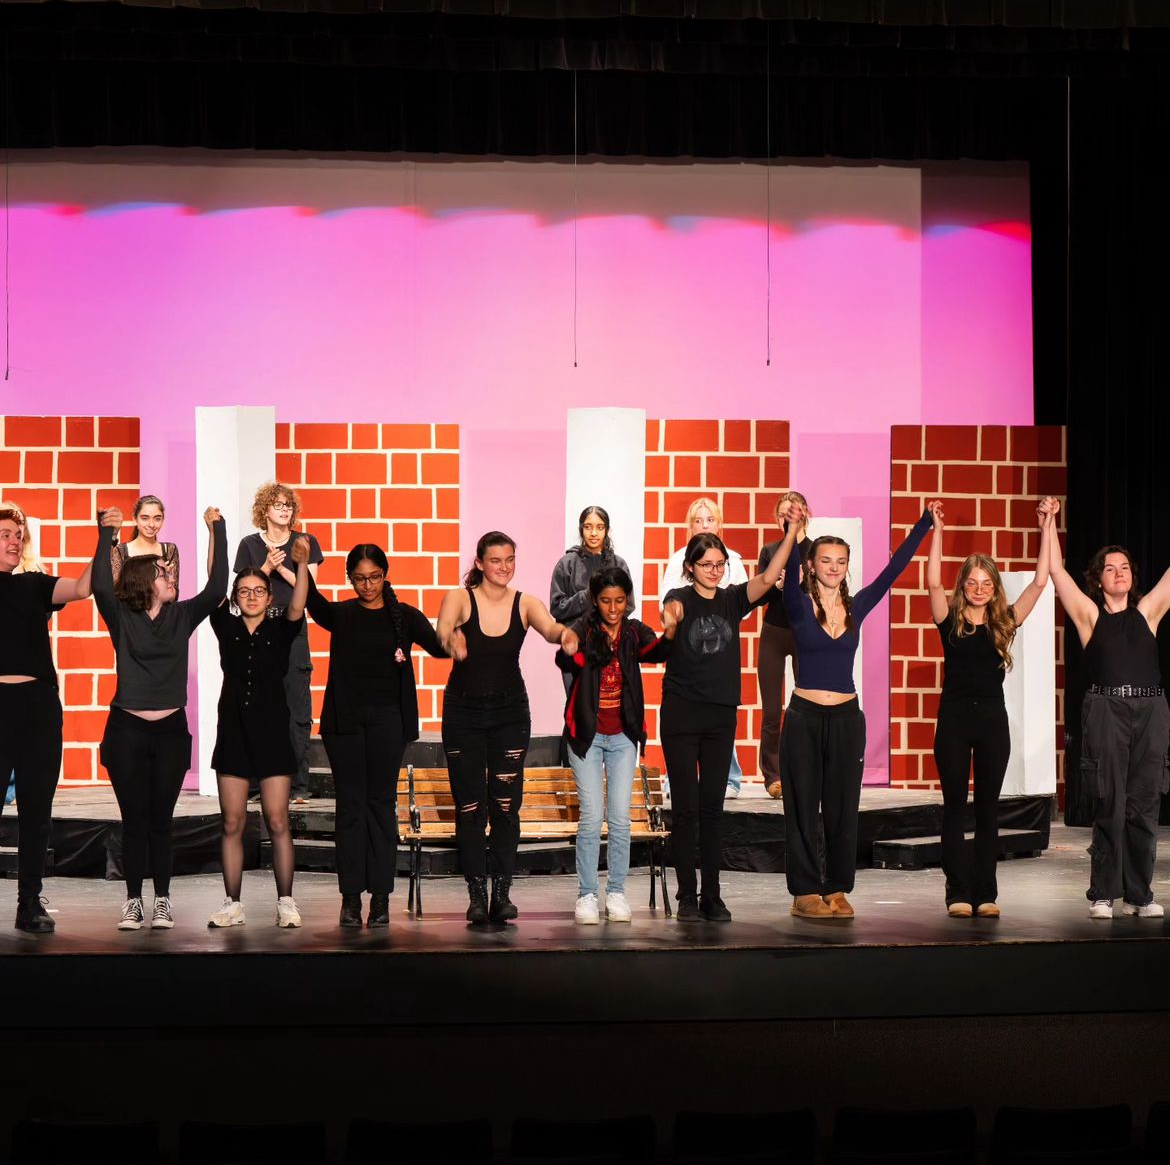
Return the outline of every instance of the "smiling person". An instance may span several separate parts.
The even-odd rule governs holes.
[[[112,549],[111,567],[115,584],[120,576],[123,565],[132,557],[147,556],[157,557],[172,574],[177,592],[179,587],[180,564],[178,546],[174,543],[160,542],[158,537],[165,519],[165,508],[161,500],[155,495],[144,495],[135,502],[132,512],[136,530],[135,535],[129,542],[118,542]]]
[[[684,552],[683,569],[689,583],[665,594],[664,622],[671,604],[680,604],[684,618],[665,668],[660,737],[671,782],[672,844],[678,889],[678,920],[702,918],[714,922],[730,921],[731,915],[720,896],[721,828],[727,776],[734,745],[738,708],[741,698],[740,621],[777,581],[785,568],[786,556],[776,555],[765,570],[750,580],[725,587],[719,585],[729,566],[727,548],[713,532],[693,535]],[[701,894],[697,881],[694,861],[697,839],[702,876]]]
[[[60,771],[62,752],[62,711],[47,622],[53,611],[66,603],[86,598],[91,594],[91,569],[88,565],[77,580],[60,578],[37,569],[24,511],[13,503],[0,501],[0,614],[5,630],[5,651],[0,684],[0,813],[11,778],[19,785],[18,880],[15,928],[29,933],[50,933],[56,925],[40,899],[50,830],[52,803]],[[121,525],[121,511],[108,510],[99,533],[99,550],[108,554],[109,532]]]
[[[250,783],[259,783],[262,811],[273,850],[273,865],[277,890],[276,923],[280,928],[299,927],[302,920],[292,895],[295,852],[289,827],[289,789],[296,764],[289,732],[289,711],[284,685],[291,645],[302,634],[308,585],[308,544],[304,538],[296,538],[289,556],[297,568],[296,583],[282,616],[270,617],[272,597],[269,577],[257,567],[244,568],[235,579],[230,597],[211,613],[210,624],[217,637],[224,679],[218,706],[218,728],[211,766],[216,773],[222,821],[221,848],[225,902],[209,919],[209,927],[228,927],[245,923],[241,894],[244,860],[243,840]]]
[[[441,735],[456,809],[456,843],[469,894],[468,922],[506,922],[519,914],[509,895],[519,840],[524,767],[531,731],[529,702],[518,658],[529,627],[571,656],[578,650],[578,635],[554,619],[541,601],[510,586],[517,565],[514,539],[497,530],[480,537],[473,566],[464,578],[464,587],[445,593],[437,624],[438,638],[455,660],[445,689]],[[492,886],[490,906],[486,894],[490,855]],[[490,821],[490,839],[484,831]]]
[[[1011,647],[1016,633],[1034,607],[1048,582],[1052,520],[1049,506],[1042,502],[1039,512],[1041,534],[1035,576],[1012,605],[1008,603],[1000,574],[992,559],[980,554],[969,555],[961,565],[953,594],[949,598],[942,584],[943,507],[940,501],[930,503],[933,535],[927,562],[926,580],[932,616],[942,641],[944,661],[942,690],[933,750],[943,794],[942,858],[948,914],[953,917],[997,917],[998,802],[1012,748],[1003,691],[1004,677],[1013,664]],[[963,820],[972,778],[975,819],[974,846],[966,847]]]
[[[1096,552],[1084,574],[1090,592],[1087,597],[1065,569],[1054,529],[1051,540],[1051,571],[1058,598],[1077,630],[1090,682],[1082,707],[1081,778],[1087,793],[1097,801],[1091,844],[1090,918],[1111,919],[1114,899],[1123,898],[1122,914],[1144,918],[1163,918],[1163,906],[1152,899],[1160,798],[1169,791],[1166,762],[1170,739],[1170,712],[1163,691],[1156,637],[1159,625],[1170,604],[1170,570],[1166,571],[1148,594],[1142,595],[1129,551],[1118,545],[1107,545]],[[1055,498],[1045,498],[1053,515],[1061,506]]]
[[[876,579],[851,597],[848,586],[849,545],[836,535],[815,538],[802,565],[799,544],[804,535],[808,515],[796,501],[789,503],[787,531],[773,561],[786,561],[783,597],[800,656],[801,682],[794,689],[781,732],[780,757],[785,803],[786,881],[794,900],[790,912],[797,917],[850,919],[855,913],[846,896],[854,887],[859,804],[864,767],[865,720],[858,701],[852,673],[863,620],[881,601],[912,558],[933,523],[928,507]],[[819,818],[823,818],[825,860],[823,875],[819,860]]]
[[[663,615],[664,631],[661,637],[631,614],[633,585],[625,568],[613,566],[597,571],[588,582],[592,610],[572,627],[580,642],[576,654],[558,652],[555,660],[571,681],[565,716],[570,762],[577,786],[580,812],[575,855],[579,885],[574,914],[577,923],[594,924],[600,922],[598,867],[602,820],[608,821],[606,916],[609,921],[630,922],[633,913],[624,891],[630,855],[630,804],[638,756],[646,741],[644,702],[640,665],[668,659],[683,608],[676,600],[666,604]]]
[[[271,591],[271,611],[278,616],[288,605],[297,579],[289,557],[294,537],[305,537],[309,551],[308,572],[315,581],[318,566],[324,559],[319,543],[313,535],[298,533],[298,519],[302,508],[296,490],[280,482],[266,482],[257,489],[252,507],[252,522],[258,531],[243,538],[237,549],[233,569],[237,573],[247,568],[259,568],[268,578]],[[290,740],[296,764],[292,778],[291,793],[294,803],[303,803],[310,799],[308,754],[312,725],[311,677],[312,665],[306,627],[302,621],[302,633],[293,641],[285,683],[286,698],[290,712]]]
[[[389,898],[394,886],[398,837],[396,802],[399,775],[406,746],[419,737],[418,701],[411,652],[416,645],[439,658],[448,656],[429,621],[418,609],[399,601],[390,581],[388,558],[380,546],[368,543],[355,545],[346,557],[346,572],[356,597],[336,603],[323,597],[310,578],[307,607],[315,622],[330,632],[330,665],[321,718],[321,732],[335,782],[337,871],[342,900],[339,923],[343,927],[361,927],[362,892],[370,893],[367,927],[381,927],[389,925]]]
[[[100,749],[100,759],[108,771],[123,820],[123,860],[128,895],[117,927],[122,930],[140,930],[144,921],[142,893],[148,850],[155,894],[151,926],[168,929],[174,925],[170,893],[173,813],[191,760],[191,738],[186,717],[189,640],[198,625],[221,603],[227,588],[227,551],[225,525],[218,509],[210,506],[203,515],[211,536],[210,576],[201,593],[189,600],[178,602],[174,580],[162,559],[156,556],[131,557],[125,562],[116,586],[113,582],[109,539],[100,544],[93,562],[93,593],[115,649],[117,683]]]

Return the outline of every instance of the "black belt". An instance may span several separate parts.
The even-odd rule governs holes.
[[[1162,696],[1165,692],[1162,686],[1139,686],[1125,685],[1112,687],[1093,684],[1088,687],[1089,693],[1112,697],[1127,698],[1145,698]]]

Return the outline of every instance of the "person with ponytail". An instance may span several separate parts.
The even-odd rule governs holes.
[[[1048,583],[1051,521],[1043,502],[1040,511],[1040,544],[1035,576],[1012,605],[1008,603],[1000,573],[989,556],[970,554],[960,567],[954,591],[949,598],[942,584],[943,507],[940,501],[930,503],[933,535],[927,562],[926,580],[933,618],[942,640],[944,661],[942,689],[933,750],[943,794],[942,855],[947,909],[949,916],[998,918],[996,865],[998,857],[998,801],[1010,755],[1011,745],[1003,688],[1006,673],[1012,666],[1012,642]],[[975,825],[973,847],[966,846],[963,821],[972,772]]]
[[[565,713],[569,760],[577,786],[580,812],[575,851],[579,888],[573,917],[581,925],[600,922],[598,865],[603,817],[608,822],[606,916],[610,922],[630,922],[633,913],[624,891],[630,856],[630,804],[638,756],[647,741],[640,665],[667,659],[684,608],[675,600],[664,606],[662,636],[631,615],[633,584],[626,568],[610,565],[593,574],[588,584],[592,610],[571,627],[580,642],[574,655],[559,650],[555,660],[571,682]]]
[[[218,707],[218,728],[210,767],[216,772],[222,823],[221,848],[225,903],[209,918],[209,927],[231,927],[246,922],[241,897],[244,858],[243,840],[250,784],[259,784],[262,811],[271,843],[277,892],[276,923],[281,928],[301,927],[301,918],[292,893],[294,870],[294,848],[289,826],[289,791],[297,763],[289,732],[289,707],[284,688],[292,644],[302,635],[308,586],[309,545],[303,537],[294,539],[289,557],[296,567],[296,582],[282,615],[273,615],[270,579],[259,567],[248,567],[237,574],[230,597],[212,612],[209,622],[218,640],[223,681]]]
[[[529,627],[572,656],[578,649],[577,634],[554,619],[539,599],[510,586],[516,567],[516,543],[501,531],[490,531],[478,540],[474,564],[465,577],[463,588],[448,591],[442,602],[437,627],[440,642],[455,659],[444,694],[442,738],[456,810],[456,843],[469,894],[468,923],[507,922],[519,914],[509,895],[519,840],[525,759],[530,741],[531,717],[519,656]],[[486,893],[490,856],[492,885],[490,904]],[[490,838],[484,835],[490,821]]]
[[[180,559],[177,544],[168,542],[160,542],[158,537],[165,520],[165,507],[160,498],[154,495],[143,495],[136,500],[132,512],[135,528],[135,536],[127,542],[117,542],[112,548],[111,567],[115,585],[118,581],[123,566],[131,557],[148,556],[158,557],[173,577],[177,593],[179,589]]]
[[[855,915],[846,895],[854,886],[859,805],[865,754],[865,720],[858,701],[852,673],[862,624],[909,563],[932,525],[931,510],[927,509],[875,580],[851,597],[848,585],[849,545],[836,535],[814,539],[803,562],[799,546],[805,534],[808,513],[798,501],[788,505],[787,531],[773,561],[786,561],[783,596],[800,659],[800,685],[794,688],[781,731],[780,759],[785,807],[786,881],[793,900],[790,913],[799,917],[846,919]],[[825,868],[820,869],[818,819],[823,817]]]
[[[346,572],[356,597],[335,603],[322,596],[309,576],[307,606],[315,622],[330,632],[330,664],[321,717],[321,734],[330,762],[335,787],[337,872],[342,901],[339,922],[342,927],[362,926],[362,893],[370,893],[367,927],[389,925],[389,898],[394,886],[398,837],[396,810],[397,783],[406,746],[419,737],[418,701],[410,650],[417,645],[438,658],[448,656],[423,612],[399,601],[389,581],[389,563],[383,550],[375,544],[358,544],[347,555]]]

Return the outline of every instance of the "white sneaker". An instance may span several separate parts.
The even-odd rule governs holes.
[[[612,922],[630,922],[632,918],[632,910],[624,892],[607,892],[605,900],[607,919]]]
[[[126,900],[123,907],[117,929],[125,931],[140,930],[144,922],[143,898],[137,897]]]
[[[591,925],[600,923],[600,916],[597,894],[589,893],[577,897],[574,913],[575,922],[579,924]]]
[[[298,928],[302,926],[302,919],[294,899],[290,896],[280,896],[277,902],[276,926],[283,928]]]
[[[1107,920],[1113,917],[1113,900],[1096,900],[1091,903],[1089,913],[1089,917],[1093,919],[1103,919]]]
[[[154,901],[151,927],[169,929],[174,927],[174,917],[169,897],[156,897]]]
[[[731,784],[728,784],[725,791],[725,799],[734,799],[738,798],[740,794],[740,790]]]
[[[1123,901],[1122,914],[1128,916],[1136,916],[1140,918],[1162,918],[1164,914],[1163,906],[1156,902],[1152,901],[1145,905],[1139,906]]]
[[[221,907],[211,915],[208,921],[208,928],[223,928],[245,924],[245,913],[241,901],[225,898]]]

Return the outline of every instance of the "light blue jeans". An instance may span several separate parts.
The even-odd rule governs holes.
[[[594,739],[585,757],[581,759],[571,748],[567,751],[578,789],[580,816],[576,845],[576,864],[579,882],[579,896],[599,893],[598,870],[603,812],[608,824],[607,859],[607,893],[622,893],[629,867],[630,847],[630,804],[638,754],[637,745],[623,734],[599,735]]]
[[[743,777],[742,769],[738,760],[737,754],[733,746],[730,768],[728,778],[728,786],[735,789],[737,792],[741,789]]]

